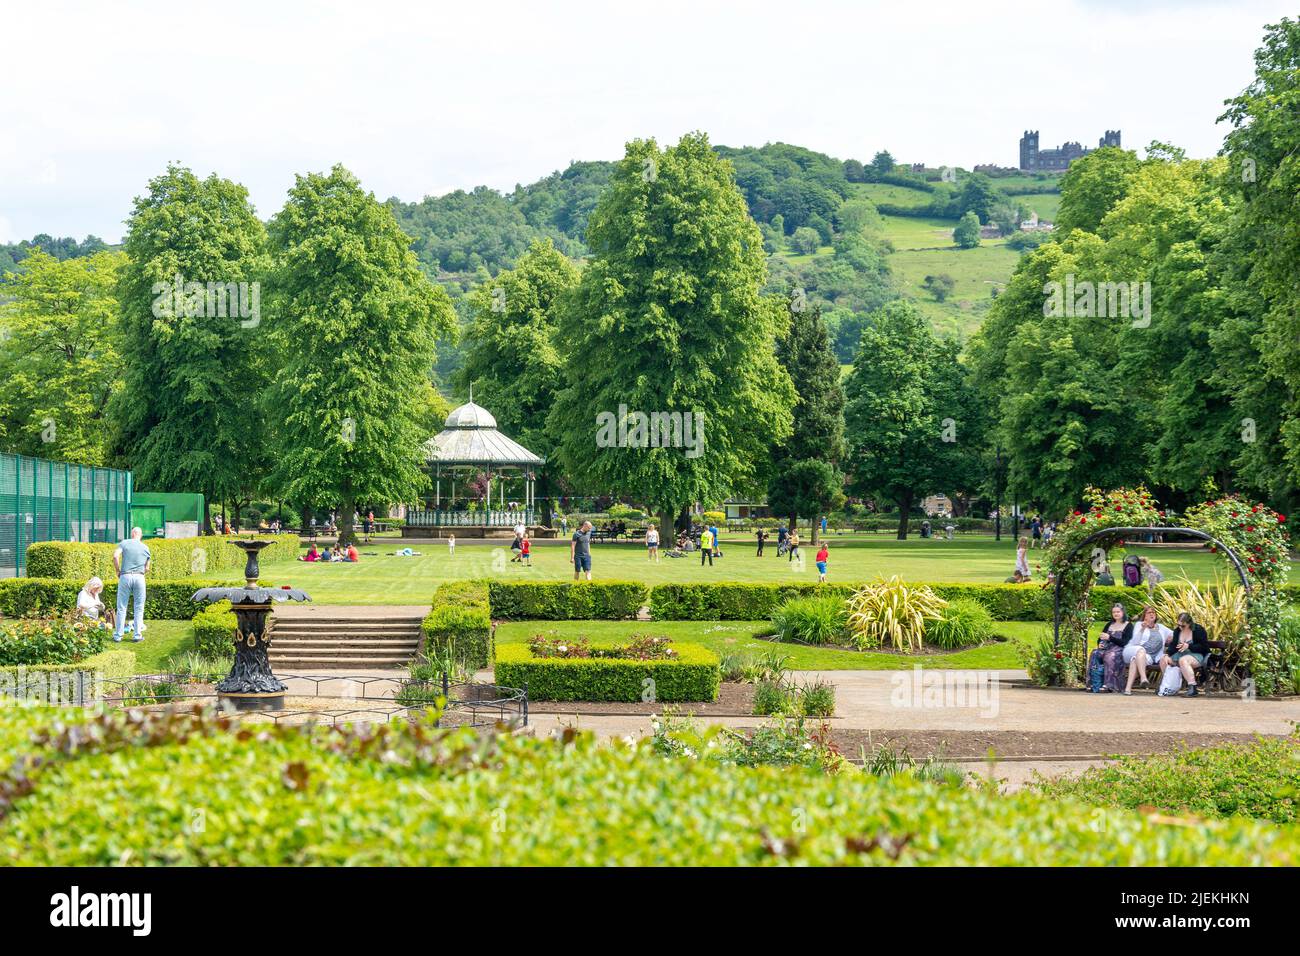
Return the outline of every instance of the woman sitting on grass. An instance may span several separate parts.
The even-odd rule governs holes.
[[[306,555],[299,558],[299,560],[307,562],[316,562],[322,558],[317,548],[316,544],[312,542]]]
[[[1160,666],[1162,676],[1171,662],[1179,668],[1188,687],[1185,696],[1190,697],[1198,696],[1196,677],[1196,669],[1203,667],[1210,651],[1208,635],[1204,627],[1196,623],[1188,612],[1181,612],[1177,620],[1178,626],[1171,639],[1172,655],[1161,659]]]
[[[1149,684],[1146,672],[1149,665],[1160,665],[1165,656],[1165,647],[1172,635],[1171,630],[1159,622],[1156,608],[1149,604],[1144,607],[1141,622],[1134,625],[1131,640],[1123,649],[1123,661],[1130,667],[1123,695],[1131,695],[1133,682],[1138,679],[1143,687]]]

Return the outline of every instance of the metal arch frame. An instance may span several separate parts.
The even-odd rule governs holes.
[[[1228,557],[1238,574],[1249,601],[1253,589],[1240,560],[1235,551],[1213,536],[1202,530],[1183,527],[1139,526],[1117,526],[1102,529],[1090,534],[1076,544],[1066,556],[1064,564],[1069,565],[1080,550],[1095,541],[1108,536],[1124,537],[1131,535],[1158,533],[1162,535],[1173,534],[1188,536],[1213,543],[1224,554]],[[1054,590],[1054,648],[1060,649],[1060,601],[1064,575],[1060,573],[1055,581]],[[1086,662],[1087,644],[1085,640],[1084,650]]]

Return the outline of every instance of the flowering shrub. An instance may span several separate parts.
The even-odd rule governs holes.
[[[21,665],[72,664],[105,650],[109,630],[75,613],[55,618],[26,618],[0,623],[0,665]]]
[[[1279,691],[1285,668],[1278,642],[1284,604],[1279,590],[1287,583],[1289,538],[1286,527],[1286,517],[1261,504],[1233,495],[1227,495],[1191,508],[1186,515],[1188,526],[1204,530],[1233,551],[1243,563],[1251,588],[1247,605],[1247,643],[1245,653],[1255,691],[1267,695]]]

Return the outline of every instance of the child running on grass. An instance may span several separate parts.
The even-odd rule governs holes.
[[[816,563],[819,574],[819,583],[825,583],[828,564],[828,545],[823,541],[819,550],[816,555]]]

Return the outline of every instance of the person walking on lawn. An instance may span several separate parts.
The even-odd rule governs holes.
[[[142,540],[142,528],[136,527],[131,530],[130,537],[119,543],[113,554],[113,566],[118,575],[117,606],[113,641],[121,643],[129,598],[133,603],[133,642],[143,641],[146,592],[145,576],[151,568],[151,552]]]
[[[761,528],[756,531],[757,541],[757,557],[762,557],[763,555],[764,544],[767,536],[765,531]]]
[[[526,531],[521,541],[521,555],[523,564],[527,566],[531,567],[531,543]]]
[[[584,572],[587,581],[591,581],[591,555],[590,550],[592,523],[586,519],[572,536],[570,557],[574,567],[574,580],[578,581]]]
[[[707,527],[701,533],[700,543],[701,561],[701,566],[703,566],[706,558],[710,566],[713,566],[714,538],[713,531]]]
[[[816,555],[816,563],[819,575],[819,583],[826,583],[826,577],[829,557],[827,543],[823,541]]]

